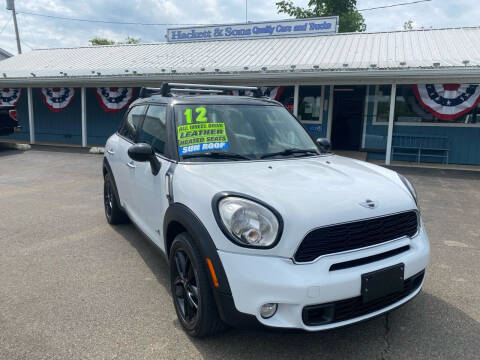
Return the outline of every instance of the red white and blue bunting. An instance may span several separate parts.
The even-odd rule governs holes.
[[[133,88],[121,87],[100,87],[96,89],[96,95],[100,105],[104,110],[110,113],[114,113],[119,111],[126,107],[133,98]]]
[[[451,121],[467,113],[477,106],[480,102],[480,86],[469,84],[420,84],[411,86],[421,106],[441,120]]]
[[[1,88],[0,91],[0,105],[16,105],[20,98],[21,97],[22,89],[18,88]]]
[[[262,87],[261,89],[264,95],[265,96],[269,97],[271,99],[279,101],[280,98],[284,90],[284,86],[279,86],[277,87]]]
[[[66,108],[72,101],[75,94],[75,88],[41,88],[40,91],[43,101],[51,111],[58,112]]]

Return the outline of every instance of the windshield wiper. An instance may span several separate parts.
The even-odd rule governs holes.
[[[260,157],[261,159],[278,156],[288,156],[296,154],[304,154],[308,156],[311,155],[317,155],[319,154],[317,150],[315,149],[305,149],[289,148],[291,149],[286,149],[282,151],[272,153],[268,153],[263,155]]]
[[[183,160],[184,159],[202,157],[208,157],[220,159],[224,159],[245,160],[250,160],[252,159],[248,157],[240,154],[228,152],[206,152],[204,153],[198,153],[182,155]]]

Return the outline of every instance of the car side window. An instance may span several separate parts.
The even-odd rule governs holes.
[[[157,105],[150,105],[147,111],[139,137],[138,142],[149,143],[155,151],[160,154],[164,154],[165,150],[165,146],[167,137],[166,122],[166,107]]]
[[[125,118],[121,127],[118,132],[122,136],[135,142],[136,135],[145,110],[145,106],[134,106],[129,112]]]

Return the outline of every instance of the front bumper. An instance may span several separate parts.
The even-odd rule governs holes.
[[[227,276],[236,310],[242,313],[252,315],[262,324],[269,327],[296,328],[312,331],[329,329],[350,324],[376,316],[399,306],[410,300],[420,291],[423,281],[405,296],[386,306],[347,320],[334,322],[323,325],[312,326],[306,325],[302,316],[305,307],[336,302],[346,299],[358,298],[361,294],[361,275],[367,273],[401,263],[405,265],[404,278],[409,279],[425,270],[428,264],[430,249],[428,239],[422,223],[420,231],[414,238],[404,238],[366,249],[362,249],[346,253],[328,255],[308,264],[296,264],[290,259],[265,256],[255,256],[218,251],[219,255]],[[411,246],[409,250],[394,256],[362,265],[334,271],[329,270],[332,265],[384,253],[407,245]],[[260,307],[267,303],[278,303],[277,313],[269,319],[263,319],[260,315]]]

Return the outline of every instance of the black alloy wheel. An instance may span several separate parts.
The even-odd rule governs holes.
[[[105,215],[108,223],[112,225],[120,224],[128,222],[128,217],[121,207],[119,205],[117,198],[116,189],[110,173],[108,171],[104,179],[104,201]]]
[[[172,298],[177,316],[181,325],[190,336],[201,337],[212,336],[226,329],[226,326],[220,318],[212,290],[212,286],[210,276],[208,272],[206,262],[193,238],[188,233],[184,232],[177,235],[174,240],[169,251],[170,281]]]
[[[106,180],[104,184],[104,200],[105,212],[107,219],[110,222],[112,216],[113,208],[113,198],[114,196],[111,181],[107,181],[107,179],[104,180]]]
[[[183,249],[180,248],[175,251],[174,258],[175,264],[173,276],[174,282],[174,295],[176,303],[179,309],[182,319],[189,328],[195,325],[198,319],[200,296],[198,284],[199,284],[197,272],[189,256]]]

